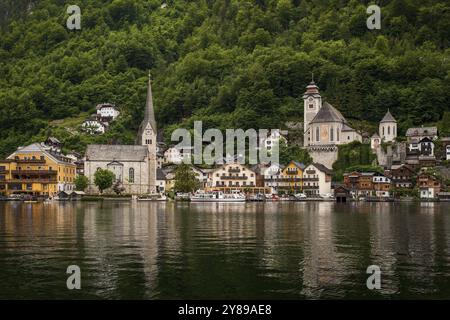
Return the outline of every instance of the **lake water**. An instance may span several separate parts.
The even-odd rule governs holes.
[[[305,203],[293,202],[279,203],[207,204],[133,202],[106,202],[38,203],[0,202],[0,298],[101,299],[296,299],[381,298],[450,298],[450,203],[359,203],[339,204],[328,202]],[[81,269],[81,290],[68,290],[66,285],[68,265],[78,265]],[[378,265],[381,269],[381,290],[369,290],[366,286],[368,265]]]

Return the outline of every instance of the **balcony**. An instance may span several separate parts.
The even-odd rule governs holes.
[[[248,179],[248,176],[236,176],[226,175],[222,175],[220,178],[223,180],[244,180]]]
[[[230,173],[239,173],[241,170],[238,168],[229,168],[228,171]]]
[[[12,170],[11,172],[14,176],[14,174],[19,175],[57,175],[57,171],[55,170]]]
[[[319,180],[319,178],[303,178],[303,181],[308,182],[318,182]]]
[[[303,189],[306,190],[315,190],[319,189],[319,186],[307,186],[303,185]]]
[[[24,163],[41,164],[45,164],[46,162],[46,160],[44,159],[16,159],[15,162],[18,163]]]
[[[30,183],[41,183],[45,184],[52,183],[57,183],[59,182],[55,179],[34,178],[33,178],[29,178],[31,179],[11,179],[6,182],[11,183],[25,183],[23,184]]]

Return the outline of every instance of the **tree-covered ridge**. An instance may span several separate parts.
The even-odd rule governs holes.
[[[89,137],[73,135],[60,128],[52,129],[55,135],[79,149],[91,142],[131,143],[143,114],[147,73],[151,68],[157,121],[168,132],[178,126],[191,126],[194,120],[203,120],[203,127],[275,128],[287,121],[300,120],[303,112],[302,96],[312,71],[324,97],[351,119],[378,122],[389,107],[399,122],[400,130],[412,125],[438,122],[445,110],[450,110],[450,4],[443,0],[408,0],[376,1],[381,6],[382,30],[368,30],[366,26],[366,8],[372,1],[340,0],[225,0],[167,1],[167,7],[161,8],[161,0],[77,0],[82,12],[82,31],[69,31],[66,27],[68,2],[57,0],[36,0],[33,6],[23,6],[26,0],[16,2],[4,1],[14,15],[9,17],[0,34],[0,152],[3,156],[18,146],[49,133],[49,121],[76,116],[83,112],[92,112],[98,102],[113,102],[122,108],[122,115],[106,136]]]

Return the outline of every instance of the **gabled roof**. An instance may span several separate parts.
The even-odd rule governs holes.
[[[37,143],[34,143],[27,146],[20,148],[18,148],[15,152],[8,156],[8,159],[14,159],[14,158],[17,154],[28,153],[33,153],[38,152],[43,154],[55,162],[67,164],[67,161],[62,160],[64,159],[68,159],[63,155],[61,154],[57,154],[50,152],[44,148],[41,144]]]
[[[312,165],[318,169],[318,170],[330,175],[333,174],[333,171],[325,166],[325,165],[318,163],[312,163]]]
[[[113,160],[118,161],[144,161],[148,154],[147,146],[133,145],[88,145],[86,151],[86,161],[109,161]]]
[[[437,136],[437,131],[438,131],[437,127],[417,127],[415,128],[411,128],[407,129],[406,136]]]
[[[346,123],[347,122],[343,115],[335,108],[330,104],[328,102],[324,102],[322,107],[321,107],[316,115],[310,123],[314,123],[333,122],[342,122]]]
[[[297,167],[303,170],[307,167],[302,163],[298,163],[300,162],[294,161],[292,159],[291,163],[292,163]]]
[[[375,132],[371,137],[372,138],[380,138],[379,134]]]
[[[385,115],[381,121],[380,121],[381,123],[386,122],[397,122],[390,112],[388,108],[388,110],[387,113]]]

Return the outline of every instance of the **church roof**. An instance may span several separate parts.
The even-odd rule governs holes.
[[[354,129],[349,126],[344,122],[342,128],[341,132],[342,130],[342,132],[351,131],[355,131],[355,129]]]
[[[86,160],[89,161],[144,161],[148,154],[147,146],[135,145],[88,145],[86,151]]]
[[[396,122],[395,118],[392,115],[389,110],[389,108],[387,112],[385,115],[381,121],[380,121],[381,123],[386,122]]]
[[[330,104],[328,102],[324,102],[322,107],[321,107],[316,115],[310,123],[334,122],[342,122],[346,123],[347,122],[343,115],[335,108]]]

